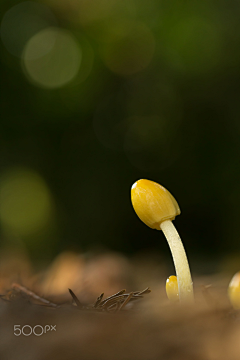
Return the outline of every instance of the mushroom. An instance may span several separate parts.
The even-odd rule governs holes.
[[[231,303],[234,309],[240,309],[240,272],[237,272],[233,277],[231,281],[230,282],[228,289],[228,295]]]
[[[168,299],[172,302],[176,302],[179,301],[178,287],[177,278],[176,276],[170,276],[166,281],[166,291]]]
[[[159,184],[149,180],[141,179],[134,183],[131,189],[131,198],[133,207],[136,213],[141,220],[152,229],[162,230],[168,242],[172,255],[176,271],[179,294],[179,298],[181,302],[186,301],[190,302],[193,301],[193,288],[191,276],[187,258],[184,248],[179,235],[172,222],[176,216],[180,214],[180,210],[176,201],[169,191]]]

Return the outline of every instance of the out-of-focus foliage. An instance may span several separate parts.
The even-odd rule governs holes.
[[[130,204],[130,187],[138,178],[147,178],[163,184],[174,194],[183,214],[175,221],[189,254],[202,255],[215,259],[222,254],[240,251],[239,217],[240,183],[240,109],[239,105],[240,87],[240,5],[237,1],[223,2],[210,1],[96,0],[57,0],[23,1],[2,1],[0,6],[1,26],[1,60],[2,76],[0,138],[0,238],[2,246],[26,248],[36,258],[51,257],[63,249],[86,249],[104,247],[129,253],[148,250],[169,251],[160,233],[149,229],[137,219]]]

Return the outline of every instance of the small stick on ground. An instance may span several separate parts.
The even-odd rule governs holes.
[[[131,299],[134,294],[132,293],[131,292],[128,296],[118,309],[118,311],[122,310],[127,304]]]
[[[57,307],[58,305],[54,303],[53,303],[46,299],[42,297],[41,297],[32,291],[21,285],[16,283],[13,283],[11,287],[11,288],[15,293],[24,295],[35,300],[41,304],[39,305],[43,305],[51,307]],[[10,297],[15,294],[13,294],[10,290],[9,298]]]
[[[104,295],[104,293],[102,293],[97,299],[93,307],[95,308],[99,307],[98,306],[101,302]]]
[[[104,311],[111,312],[117,312],[121,310],[126,306],[129,301],[134,301],[143,298],[144,295],[150,293],[151,291],[148,287],[142,291],[137,291],[129,293],[125,293],[126,291],[125,289],[121,290],[115,294],[110,296],[103,300],[104,293],[101,294],[97,299],[94,304],[84,305],[80,302],[78,298],[72,290],[68,289],[70,294],[78,309],[85,310],[92,310],[104,312]],[[27,299],[30,302],[41,306],[59,308],[62,304],[56,304],[38,295],[32,291],[21,285],[16,283],[13,283],[10,290],[4,295],[0,295],[0,299],[11,302],[14,298],[18,297]]]
[[[82,309],[83,307],[83,306],[77,297],[71,289],[68,289],[70,294],[71,294],[72,297],[76,304],[78,308]]]

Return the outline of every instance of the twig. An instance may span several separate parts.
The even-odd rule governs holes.
[[[100,304],[102,299],[104,295],[104,293],[102,293],[97,299],[93,306],[95,308],[97,308],[99,304]]]
[[[118,310],[119,311],[123,309],[123,306],[124,308],[131,299],[134,294],[132,293],[130,293],[123,303],[121,305]]]
[[[46,299],[42,297],[41,297],[35,293],[31,291],[25,287],[16,283],[13,283],[11,287],[12,289],[13,290],[17,292],[28,296],[38,301],[42,304],[52,307],[57,307],[58,305],[54,303],[53,303]]]
[[[77,297],[71,289],[68,289],[70,293],[78,308],[82,309],[83,307],[83,306]]]

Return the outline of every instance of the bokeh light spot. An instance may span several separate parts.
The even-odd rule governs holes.
[[[23,68],[30,81],[34,82],[36,85],[48,88],[57,88],[63,86],[72,80],[77,74],[79,70],[81,62],[82,54],[79,44],[72,35],[71,33],[66,30],[51,27],[41,31],[32,37],[28,42],[24,50],[23,57]]]
[[[0,220],[2,227],[6,230],[21,236],[29,235],[42,229],[48,222],[51,217],[52,209],[52,203],[50,193],[46,184],[42,178],[35,172],[21,168],[15,168],[17,169],[12,169],[4,173],[0,178]]]
[[[178,20],[171,29],[164,29],[164,35],[166,43],[166,55],[169,62],[175,67],[191,73],[201,73],[212,69],[217,66],[221,57],[221,35],[217,26],[213,23],[204,18],[198,17],[196,15],[191,17],[186,17]]]
[[[111,33],[106,41],[102,46],[102,56],[105,63],[110,70],[120,75],[130,75],[139,72],[148,66],[152,59],[155,48],[155,39],[150,29],[145,24],[134,22],[116,24],[111,31]]]
[[[82,1],[78,2],[78,15],[80,22],[84,25],[97,21],[104,19],[109,16],[110,16],[113,11],[114,5],[118,2],[115,0],[90,0],[86,1]]]
[[[14,55],[20,57],[22,53],[24,47],[29,39],[38,32],[48,27],[57,25],[57,21],[54,15],[49,8],[41,4],[35,2],[27,1],[14,6],[7,11],[4,16],[1,23],[1,38],[3,43],[9,52]]]

